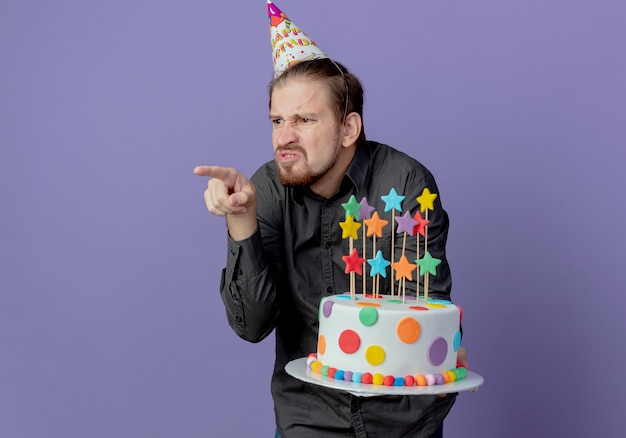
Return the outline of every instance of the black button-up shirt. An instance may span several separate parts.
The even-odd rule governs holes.
[[[432,174],[416,160],[388,146],[371,142],[358,148],[336,194],[327,200],[306,188],[287,188],[280,183],[274,162],[265,163],[251,178],[257,189],[257,209],[259,229],[251,238],[236,242],[229,239],[227,265],[222,274],[221,292],[230,325],[240,337],[252,342],[259,342],[276,329],[276,356],[272,387],[278,429],[282,437],[428,437],[440,424],[454,403],[454,393],[444,397],[423,395],[409,396],[358,397],[348,393],[302,382],[286,374],[284,367],[289,361],[306,356],[317,350],[318,307],[322,297],[349,291],[349,280],[342,257],[348,254],[348,239],[343,239],[339,222],[345,221],[346,213],[341,204],[347,202],[352,194],[359,201],[364,197],[389,224],[383,229],[383,238],[377,238],[376,246],[387,260],[391,260],[391,212],[384,213],[386,203],[381,199],[393,188],[403,197],[401,215],[408,211],[413,215],[420,209],[416,199],[426,187],[433,193],[439,193]],[[429,211],[428,250],[432,256],[442,260],[435,276],[429,276],[429,295],[441,299],[450,299],[451,280],[445,249],[448,227],[448,218],[437,195],[433,211]],[[407,259],[412,261],[418,258],[414,236],[404,249]],[[403,245],[402,234],[394,237],[395,259],[399,259]],[[380,283],[381,293],[390,293],[390,275]],[[415,295],[416,283],[407,284],[407,293]],[[361,279],[357,275],[357,293],[362,291]],[[372,247],[371,236],[366,246],[370,252]],[[361,242],[357,240],[354,247],[360,248]],[[360,255],[372,259],[372,254]]]

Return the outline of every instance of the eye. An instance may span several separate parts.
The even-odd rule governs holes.
[[[308,118],[302,118],[301,121],[301,123],[305,124],[311,122],[312,120]]]
[[[277,126],[283,124],[283,119],[277,118],[271,120],[272,124]]]

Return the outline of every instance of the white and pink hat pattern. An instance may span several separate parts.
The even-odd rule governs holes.
[[[285,70],[295,63],[308,60],[328,58],[326,54],[297,26],[274,4],[268,0],[268,14],[273,55],[274,74],[277,79]]]

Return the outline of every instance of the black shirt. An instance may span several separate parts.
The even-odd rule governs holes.
[[[317,350],[318,307],[322,297],[349,291],[349,280],[342,257],[348,254],[348,239],[343,239],[339,223],[345,220],[346,213],[341,204],[347,202],[352,194],[359,202],[364,196],[382,218],[390,222],[376,244],[387,260],[391,260],[391,212],[384,213],[386,203],[381,199],[393,189],[404,198],[401,212],[395,212],[396,217],[408,211],[413,215],[420,208],[416,198],[421,195],[424,188],[439,194],[433,175],[420,163],[407,155],[383,144],[368,142],[358,148],[336,194],[327,200],[306,188],[288,188],[280,183],[274,162],[265,163],[251,178],[257,189],[257,210],[259,229],[251,238],[236,242],[229,239],[227,265],[222,274],[221,291],[229,323],[238,336],[252,342],[259,342],[276,329],[276,359],[271,383],[278,429],[283,438],[296,437],[428,437],[440,424],[454,403],[454,393],[443,397],[423,395],[407,396],[358,397],[342,391],[333,390],[302,382],[286,374],[283,367],[292,360],[306,356]],[[445,250],[448,228],[448,218],[437,195],[433,211],[429,211],[428,250],[432,256],[442,260],[435,276],[429,276],[429,296],[450,300],[451,278]],[[405,247],[406,258],[411,261],[417,258],[415,244]],[[394,241],[396,261],[402,249],[402,238],[400,234]],[[390,292],[390,276],[381,279],[381,293]],[[415,281],[407,286],[407,293],[415,296]],[[357,276],[357,293],[361,291],[361,277]]]

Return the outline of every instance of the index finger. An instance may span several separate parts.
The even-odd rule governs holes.
[[[217,166],[198,166],[193,170],[196,175],[214,178],[224,181],[232,175],[234,170],[230,168],[228,168]]]

